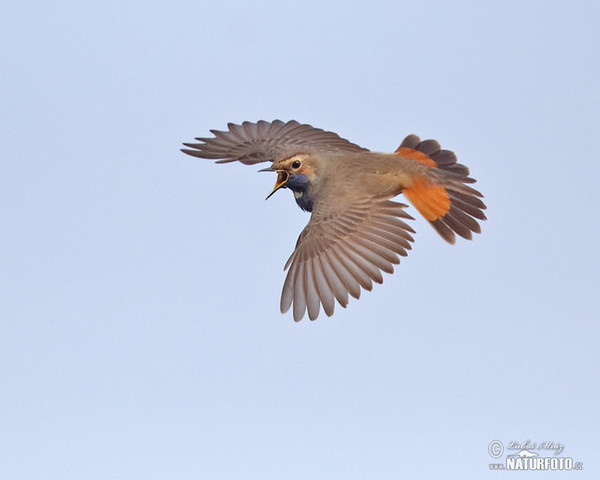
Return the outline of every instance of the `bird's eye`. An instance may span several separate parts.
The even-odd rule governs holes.
[[[295,160],[291,165],[293,169],[298,169],[301,165],[301,161],[299,160]]]

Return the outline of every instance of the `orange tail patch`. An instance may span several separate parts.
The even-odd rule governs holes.
[[[436,167],[435,162],[429,156],[424,153],[414,149],[405,147],[400,147],[394,152],[398,155],[403,157],[410,158],[424,164],[432,167]]]
[[[428,175],[418,176],[411,185],[404,187],[403,192],[407,198],[428,221],[444,240],[451,244],[455,244],[456,234],[466,239],[472,239],[472,233],[480,233],[481,229],[478,220],[485,220],[485,205],[481,200],[481,193],[467,185],[476,182],[469,175],[469,169],[464,165],[457,163],[456,155],[451,151],[442,149],[439,143],[434,140],[421,140],[417,135],[408,135],[403,141],[395,153],[401,156],[415,161],[432,168],[438,169],[438,179],[430,179]]]
[[[412,186],[403,188],[403,193],[407,198],[427,220],[434,221],[443,217],[449,212],[451,203],[447,190],[442,186],[433,184],[424,178],[417,178]],[[426,165],[437,168],[436,164],[429,156],[424,153],[414,149],[405,147],[399,147],[395,153],[403,157],[412,159]]]
[[[442,218],[450,211],[451,202],[447,191],[443,186],[431,184],[431,183],[422,178],[418,178],[410,187],[404,187],[403,193],[414,206],[427,220],[432,221]]]

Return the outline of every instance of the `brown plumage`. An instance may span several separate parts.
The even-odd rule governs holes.
[[[395,153],[388,154],[371,152],[332,133],[293,121],[285,122],[276,120],[271,122],[228,124],[228,131],[211,130],[215,137],[195,139],[201,143],[186,143],[185,153],[202,158],[214,159],[219,163],[239,161],[248,165],[264,162],[273,162],[266,170],[278,173],[277,183],[271,194],[281,188],[291,188],[301,209],[313,212],[310,220],[300,235],[295,249],[284,267],[288,270],[281,297],[281,310],[283,314],[293,306],[293,320],[300,321],[307,310],[311,321],[317,318],[321,304],[328,317],[333,314],[335,301],[345,308],[350,295],[359,299],[361,289],[372,290],[373,282],[382,283],[382,272],[390,273],[411,248],[413,230],[405,221],[413,218],[405,211],[406,205],[389,200],[402,192],[446,241],[453,244],[457,235],[471,240],[473,232],[480,233],[479,220],[485,220],[483,196],[470,186],[475,180],[469,177],[469,168],[457,163],[453,152],[442,149],[436,140],[421,141],[415,134],[407,136]]]

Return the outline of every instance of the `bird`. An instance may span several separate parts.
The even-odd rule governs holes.
[[[284,268],[287,272],[281,294],[280,309],[283,314],[292,309],[294,321],[298,322],[308,313],[309,320],[316,320],[322,308],[327,316],[333,316],[336,301],[344,309],[348,304],[350,296],[359,299],[362,290],[371,291],[374,283],[383,283],[382,272],[390,274],[412,247],[414,229],[406,222],[415,219],[404,210],[409,206],[391,199],[402,194],[430,224],[447,243],[455,244],[456,235],[471,240],[473,233],[481,233],[480,221],[486,220],[483,195],[471,186],[476,180],[470,177],[469,169],[458,162],[454,152],[442,148],[436,140],[421,140],[417,135],[409,134],[392,154],[374,152],[342,138],[338,134],[295,121],[260,121],[255,122],[227,123],[227,130],[210,130],[212,137],[197,137],[197,143],[185,143],[181,151],[192,156],[223,163],[238,162],[248,166],[271,161],[270,166],[259,171],[273,172],[277,174],[276,184],[266,199],[282,188],[292,190],[297,206],[312,214]]]

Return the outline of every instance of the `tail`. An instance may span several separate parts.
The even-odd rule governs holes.
[[[487,208],[481,199],[483,195],[478,191],[466,185],[476,183],[475,179],[469,177],[469,169],[464,165],[457,163],[456,155],[451,151],[441,149],[440,144],[434,140],[427,140],[421,141],[417,135],[408,135],[395,153],[400,156],[411,159],[434,168],[434,181],[426,177],[422,177],[416,180],[413,185],[404,188],[403,193],[408,199],[444,239],[451,244],[455,244],[456,234],[467,239],[472,239],[472,232],[480,233],[481,229],[477,220],[486,220],[483,210]]]

